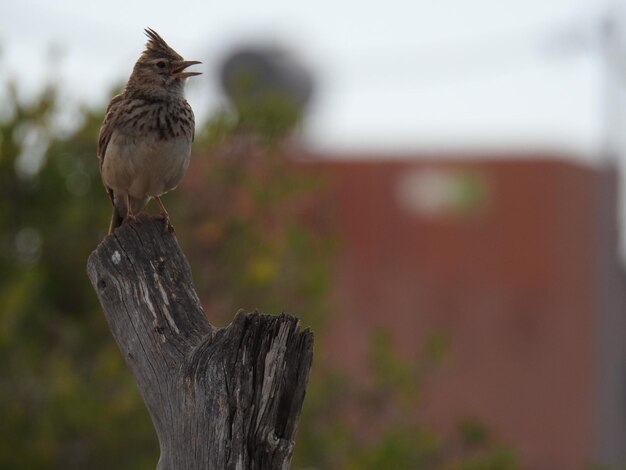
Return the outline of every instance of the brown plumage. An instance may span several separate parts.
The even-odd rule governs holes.
[[[113,213],[109,233],[113,232],[122,222],[134,220],[144,208],[150,198],[155,198],[167,227],[171,228],[168,214],[160,199],[161,195],[177,187],[188,165],[191,146],[194,136],[194,115],[184,96],[185,79],[200,73],[184,71],[191,65],[201,63],[197,61],[186,61],[175,51],[151,28],[144,30],[149,39],[143,52],[137,61],[123,93],[116,96],[110,102],[100,131],[97,150],[103,182],[113,204]]]

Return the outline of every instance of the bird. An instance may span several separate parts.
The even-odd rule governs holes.
[[[113,213],[109,228],[110,235],[123,223],[137,220],[151,198],[156,200],[166,229],[172,231],[169,215],[159,196],[177,187],[188,167],[195,130],[194,114],[184,95],[186,78],[202,74],[201,72],[187,71],[188,67],[202,62],[193,60],[186,60],[166,43],[164,39],[151,28],[146,28],[144,32],[148,38],[145,49],[136,62],[123,92],[111,98],[98,136],[97,153],[103,183],[113,205]]]

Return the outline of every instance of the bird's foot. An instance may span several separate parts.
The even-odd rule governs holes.
[[[166,232],[173,233],[174,229],[170,222],[169,215],[162,202],[160,198],[161,197],[156,196],[155,200],[159,207],[160,211],[160,213],[158,217],[162,219],[164,222],[164,231]]]

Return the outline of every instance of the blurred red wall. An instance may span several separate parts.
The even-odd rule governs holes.
[[[335,308],[327,334],[326,355],[355,378],[366,372],[371,333],[382,329],[390,332],[399,351],[408,358],[415,357],[431,333],[444,334],[450,343],[447,359],[428,382],[424,397],[425,419],[445,430],[453,429],[464,416],[477,418],[520,452],[524,469],[584,469],[590,462],[623,458],[624,427],[623,400],[623,390],[608,389],[605,363],[616,360],[623,375],[623,359],[605,356],[624,352],[606,345],[624,342],[623,299],[601,288],[607,277],[617,286],[623,286],[615,251],[614,173],[573,164],[550,156],[537,155],[530,159],[415,158],[398,161],[379,159],[336,161],[306,164],[329,178],[340,244],[336,267]]]

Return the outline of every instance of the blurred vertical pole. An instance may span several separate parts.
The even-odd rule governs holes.
[[[596,373],[597,378],[595,446],[596,457],[609,468],[621,468],[626,454],[626,431],[624,424],[626,405],[624,398],[624,360],[626,349],[623,338],[625,325],[624,310],[626,299],[623,287],[626,280],[624,268],[626,257],[626,130],[623,110],[626,98],[625,80],[626,76],[626,30],[624,23],[626,10],[620,5],[614,4],[607,12],[601,27],[602,52],[604,79],[602,119],[603,156],[606,167],[601,170],[600,197],[597,213],[600,245],[596,248],[599,254],[598,269],[599,308],[597,322],[596,350],[597,354]],[[619,253],[616,259],[615,250]]]
[[[624,101],[624,76],[626,63],[623,59],[626,49],[624,45],[623,9],[614,5],[607,12],[601,31],[602,37],[602,56],[604,77],[602,104],[602,120],[603,157],[608,167],[618,172],[618,201],[617,205],[618,235],[618,253],[622,262],[626,261],[626,192],[624,188],[624,175],[626,175],[626,157],[624,135],[625,131],[622,108]]]

